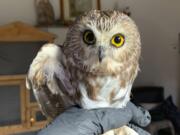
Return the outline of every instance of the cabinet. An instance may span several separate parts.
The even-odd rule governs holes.
[[[33,96],[32,91],[26,89],[25,83],[27,70],[32,60],[35,56],[37,52],[42,45],[47,42],[54,42],[55,35],[47,32],[42,31],[27,24],[20,22],[16,22],[0,27],[0,86],[0,135],[5,135],[21,133],[25,132],[34,131],[39,129],[43,127],[47,124],[47,120],[42,114],[37,103],[36,102]]]

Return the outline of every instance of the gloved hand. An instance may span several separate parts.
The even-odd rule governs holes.
[[[135,106],[132,102],[128,102],[127,105],[128,108],[130,108],[133,116],[131,122],[136,124],[140,126],[141,127],[146,127],[151,121],[151,116],[149,112],[143,108],[139,106]]]
[[[145,127],[150,124],[151,120],[151,116],[149,112],[143,108],[139,106],[135,106],[132,102],[128,102],[127,105],[127,107],[131,109],[132,113],[132,117],[133,116],[130,122],[127,126],[128,126],[138,133],[140,135],[149,135],[151,134],[141,128],[139,127]]]
[[[134,113],[133,115],[134,106],[132,104],[128,105],[124,108],[120,109],[108,108],[104,108],[89,110],[84,109],[77,107],[73,107],[67,110],[56,118],[52,123],[38,133],[38,135],[97,135],[102,134],[112,129],[118,128],[122,126],[127,125],[133,118]]]

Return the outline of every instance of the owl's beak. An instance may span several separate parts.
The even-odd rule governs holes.
[[[98,52],[99,62],[102,62],[102,60],[105,56],[104,52],[104,48],[101,46],[99,46]]]

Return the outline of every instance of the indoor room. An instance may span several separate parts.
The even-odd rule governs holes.
[[[175,0],[171,1],[167,0],[147,1],[149,0],[0,0],[0,111],[0,135],[72,135],[79,135],[82,128],[84,134],[88,134],[90,129],[92,134],[117,135],[180,135],[180,26],[180,0]],[[76,108],[77,112],[73,110],[68,117],[68,110]],[[117,110],[121,112],[117,115],[112,115]],[[109,111],[114,111],[110,114],[109,115]]]

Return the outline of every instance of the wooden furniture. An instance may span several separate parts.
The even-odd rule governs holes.
[[[4,125],[0,127],[0,135],[4,135],[15,134],[25,132],[34,131],[39,129],[45,126],[47,122],[46,120],[38,121],[36,118],[36,114],[40,112],[40,110],[36,102],[31,102],[30,99],[30,91],[26,89],[25,82],[26,75],[25,74],[21,74],[15,75],[7,74],[9,75],[0,75],[0,86],[18,86],[20,93],[20,123],[18,124]],[[25,24],[21,22],[16,22],[11,24],[3,26],[0,27],[0,42],[4,43],[5,42],[12,42],[10,43],[19,42],[37,42],[41,41],[46,42],[53,42],[55,38],[55,35],[51,34],[52,33],[43,32],[29,25]]]
[[[40,41],[53,42],[55,38],[55,35],[53,34],[41,31],[38,29],[27,24],[20,22],[16,22],[3,26],[0,27],[0,42],[36,42]]]

